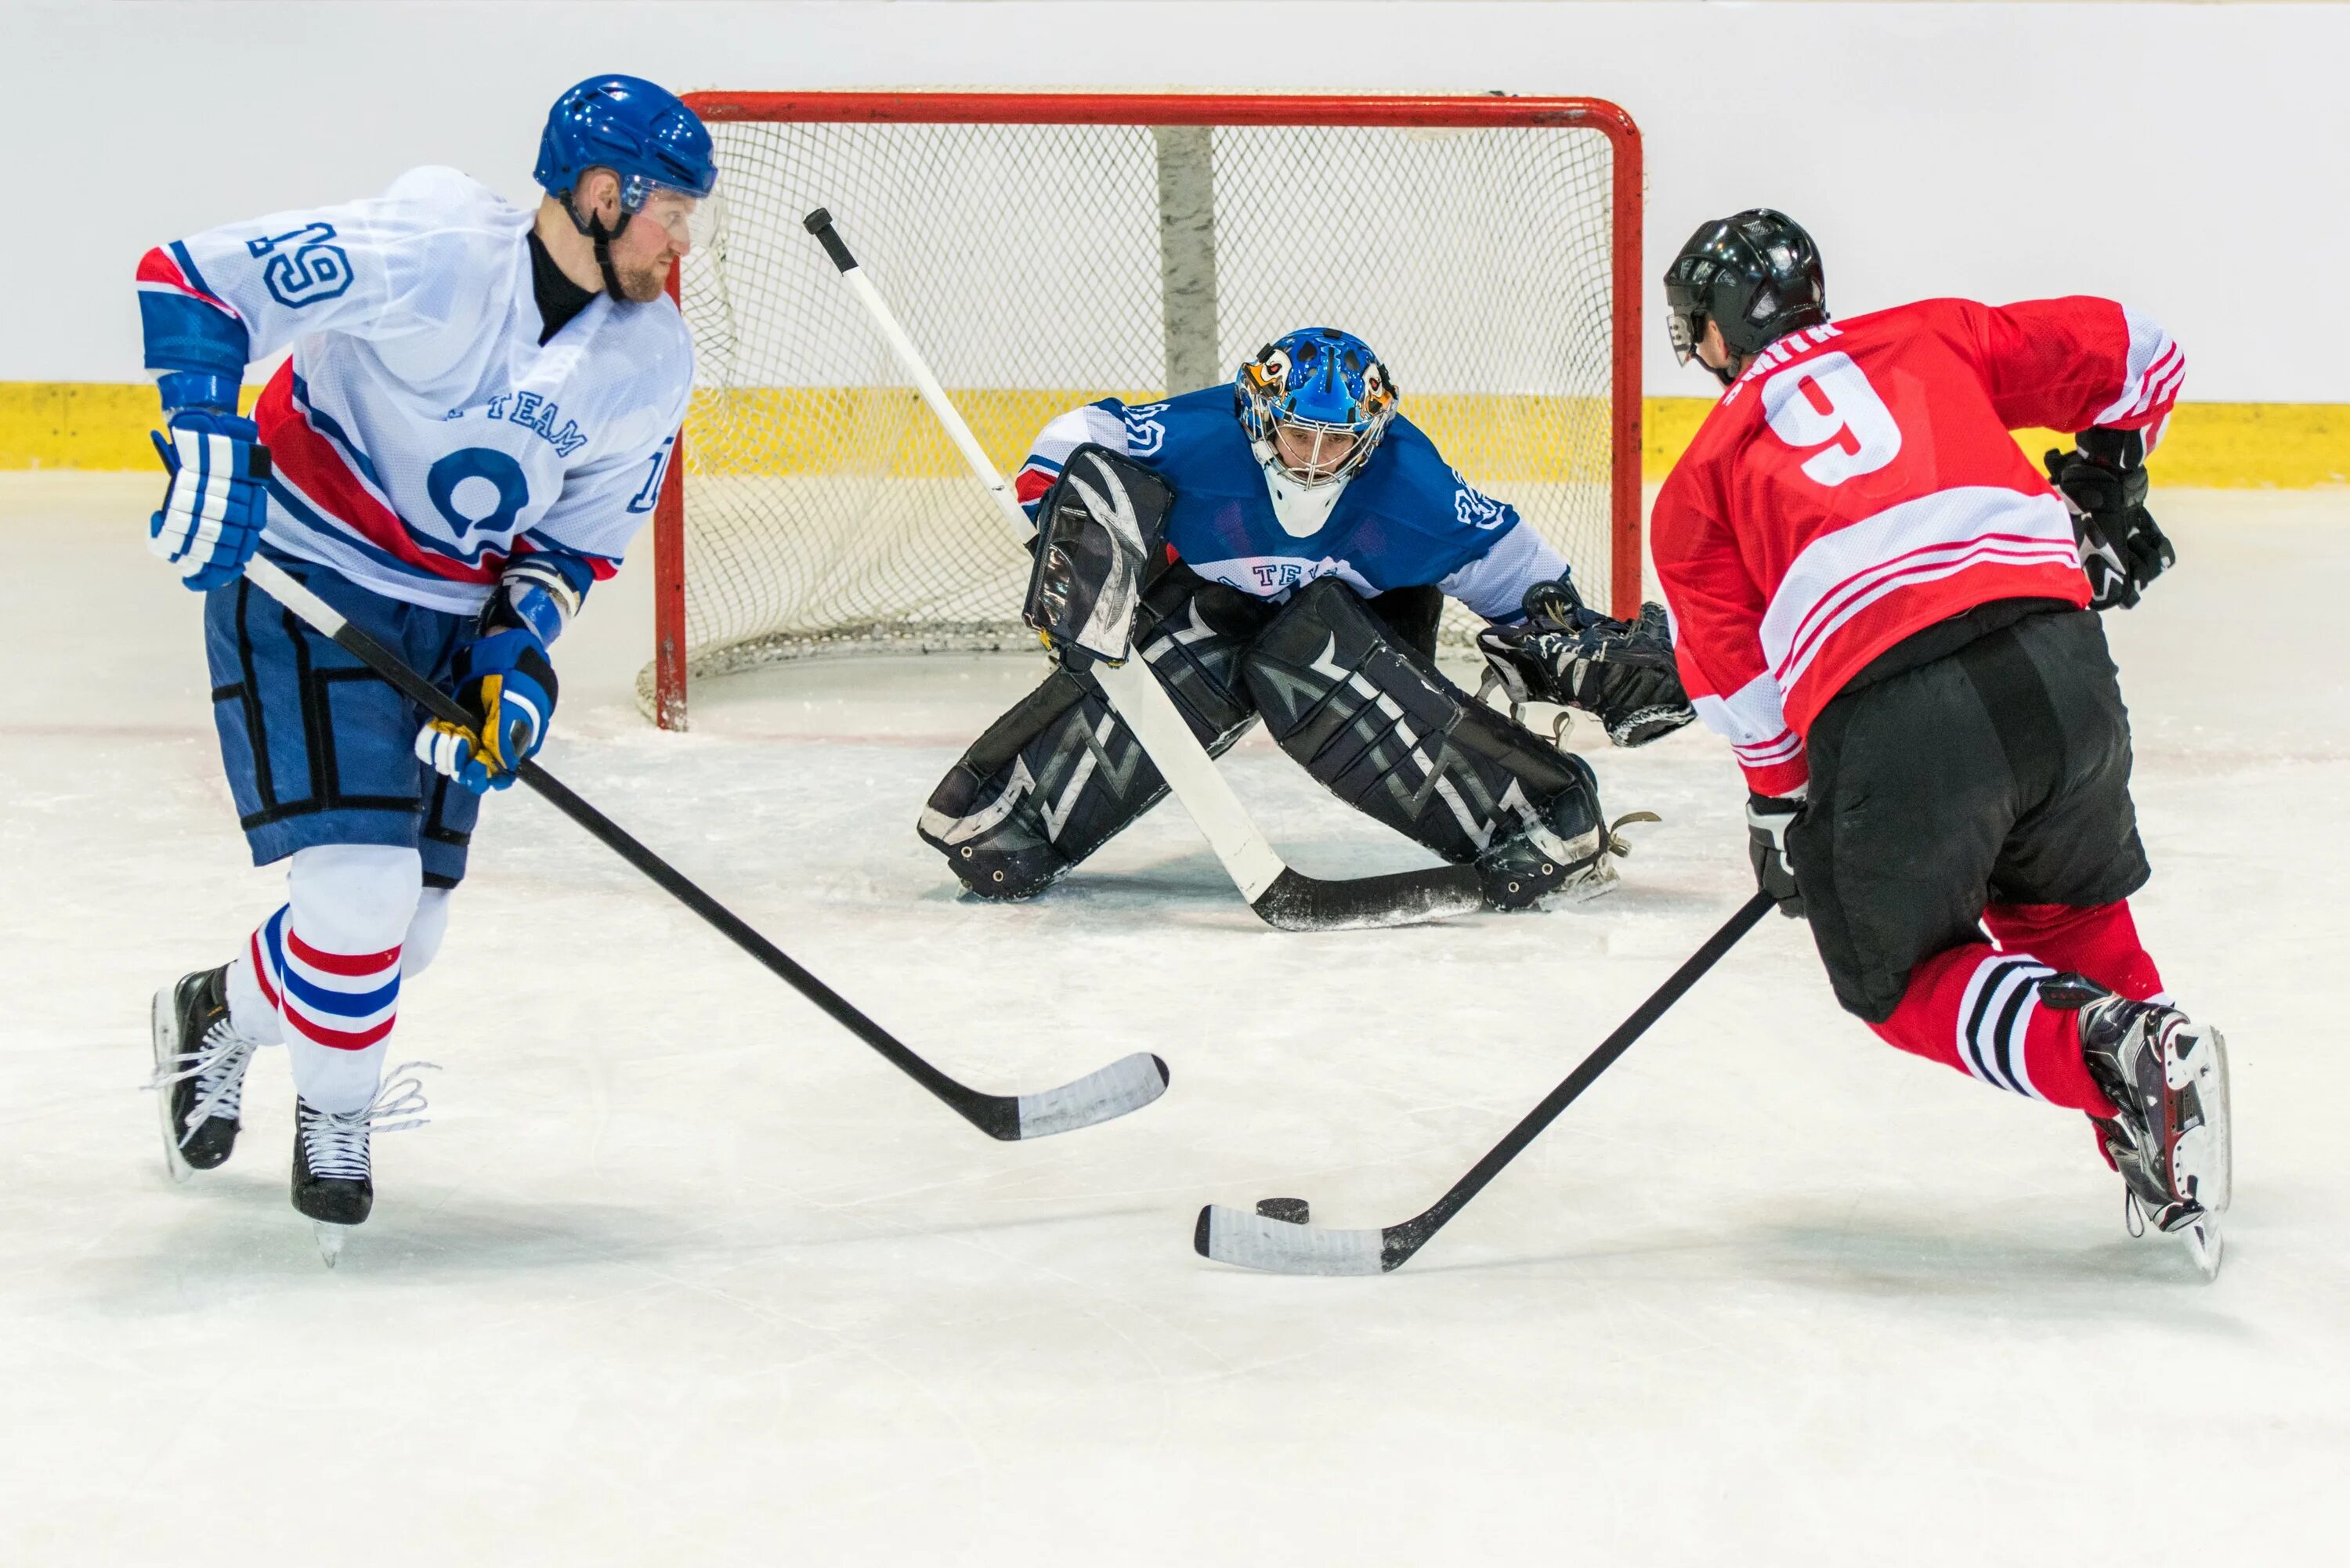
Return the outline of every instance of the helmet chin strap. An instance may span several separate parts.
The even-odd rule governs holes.
[[[617,224],[607,229],[598,215],[592,213],[583,219],[576,207],[572,192],[566,192],[563,206],[579,233],[591,240],[597,263],[607,292],[616,304],[628,303],[628,297],[610,259],[609,246],[626,229],[634,214],[623,208]]]

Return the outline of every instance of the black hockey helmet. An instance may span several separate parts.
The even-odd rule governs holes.
[[[1735,356],[1751,357],[1789,332],[1826,321],[1824,276],[1817,246],[1801,226],[1778,211],[1757,208],[1703,224],[1681,248],[1664,276],[1669,318],[1676,356],[1683,365],[1691,361],[1709,319],[1718,323],[1724,342]],[[1726,386],[1735,378],[1731,370],[1714,371]]]

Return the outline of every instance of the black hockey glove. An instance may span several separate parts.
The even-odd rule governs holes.
[[[1786,853],[1787,830],[1799,819],[1805,806],[1802,798],[1767,796],[1750,793],[1747,813],[1750,839],[1750,857],[1760,890],[1776,899],[1781,912],[1791,918],[1804,918],[1807,912]]]
[[[1628,623],[1606,617],[1584,605],[1571,583],[1564,577],[1531,587],[1523,598],[1528,618],[1517,626],[1490,626],[1478,637],[1481,649],[1513,702],[1544,701],[1574,708],[1596,716],[1616,746],[1644,745],[1689,723],[1696,717],[1679,681],[1663,608],[1654,603],[1643,605],[1638,618]]]
[[[2083,567],[2090,582],[2092,610],[2133,607],[2152,580],[2175,562],[2175,551],[2145,506],[2149,483],[2142,462],[2145,445],[2139,432],[2093,430],[2079,434],[2074,452],[2048,452],[2043,459],[2051,482],[2073,510]]]

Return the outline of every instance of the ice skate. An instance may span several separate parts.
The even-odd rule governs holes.
[[[293,1206],[311,1220],[322,1261],[335,1267],[350,1231],[367,1220],[372,1210],[371,1133],[406,1130],[424,1124],[426,1104],[419,1079],[396,1075],[434,1064],[411,1062],[394,1068],[372,1102],[359,1110],[344,1113],[320,1111],[297,1097],[291,1194]]]
[[[1612,825],[1595,826],[1569,839],[1544,823],[1529,821],[1523,834],[1491,846],[1475,863],[1489,909],[1507,910],[1533,908],[1548,910],[1586,902],[1615,890],[1621,883],[1613,860],[1629,853],[1629,846],[1616,830],[1630,822],[1661,820],[1650,812],[1635,812],[1619,818]]]
[[[2229,1091],[2224,1040],[2216,1029],[2195,1023],[2176,1008],[2120,998],[2074,976],[2060,976],[2041,985],[2043,999],[2068,992],[2080,998],[2077,1025],[2089,1073],[2122,1112],[2115,1118],[2092,1118],[2106,1153],[2126,1181],[2126,1213],[2135,1231],[2144,1224],[2180,1238],[2207,1277],[2217,1276],[2223,1251],[2220,1223],[2231,1198]]]
[[[225,967],[189,974],[155,992],[151,1006],[151,1039],[154,1072],[147,1087],[157,1093],[168,1171],[175,1181],[187,1181],[194,1170],[216,1168],[231,1157],[239,1130],[243,1082],[259,1042],[240,1035],[232,1025],[225,995]]]

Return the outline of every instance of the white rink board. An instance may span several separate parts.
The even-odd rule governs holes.
[[[1213,1267],[1189,1251],[1197,1205],[1305,1195],[1326,1225],[1393,1222],[1430,1201],[1736,905],[1748,888],[1734,770],[1704,735],[1596,758],[1609,810],[1659,809],[1614,898],[1571,912],[1402,931],[1285,936],[1250,918],[1178,812],[1163,808],[1047,898],[1011,909],[962,905],[910,825],[930,784],[1037,668],[1024,658],[822,661],[713,684],[687,737],[649,732],[630,702],[643,565],[600,592],[573,645],[549,765],[941,1064],[991,1090],[1054,1084],[1139,1048],[1170,1061],[1170,1093],[1130,1119],[1027,1147],[981,1139],[535,799],[496,799],[441,964],[410,989],[394,1056],[437,1059],[432,1126],[380,1144],[379,1211],[328,1273],[286,1200],[288,1087],[275,1053],[255,1067],[246,1141],[226,1170],[179,1190],[164,1179],[144,1077],[146,993],[186,968],[218,961],[273,895],[234,834],[205,713],[194,605],[137,545],[149,481],[0,479],[0,634],[14,679],[0,698],[0,1562],[253,1563],[2043,1563],[2317,1561],[2350,1443],[2350,1189],[2342,1152],[2350,720],[2334,597],[2350,570],[2350,498],[2157,495],[2182,564],[2115,633],[2140,736],[2138,795],[2158,880],[2137,907],[2167,979],[2232,1041],[2240,1177],[2226,1275],[2204,1288],[2179,1249],[2124,1237],[2119,1193],[2077,1121],[1894,1053],[1835,1012],[1802,928],[1773,919],[1405,1271],[1386,1279],[1276,1279]],[[1416,863],[1258,740],[1226,764],[1276,844],[1317,875]]]

